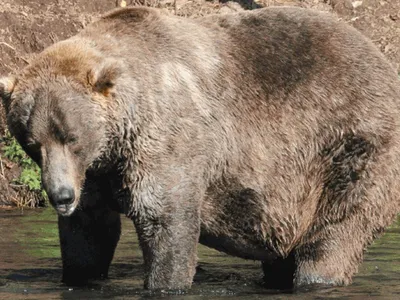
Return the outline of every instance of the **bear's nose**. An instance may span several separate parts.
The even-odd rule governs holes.
[[[54,193],[52,198],[53,198],[54,203],[56,206],[63,205],[67,205],[71,204],[74,200],[75,196],[74,189],[72,188],[65,187],[61,187],[58,191]]]

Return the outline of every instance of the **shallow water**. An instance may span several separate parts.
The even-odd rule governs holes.
[[[225,298],[246,299],[333,299],[400,299],[400,288],[398,284],[400,277],[400,219],[378,240],[370,247],[358,274],[351,286],[296,294],[285,294],[267,290],[260,285],[262,273],[259,262],[248,261],[231,257],[200,245],[199,250],[199,267],[192,290],[180,293],[182,295],[162,293],[155,294],[142,290],[143,278],[142,258],[132,223],[127,219],[123,219],[123,233],[110,269],[109,280],[95,282],[89,287],[71,289],[60,283],[61,273],[61,266],[56,217],[52,209],[42,210],[0,211],[0,299],[156,299],[160,298],[175,299],[220,299]]]

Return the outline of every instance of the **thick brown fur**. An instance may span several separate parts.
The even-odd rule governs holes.
[[[114,249],[107,250],[106,259],[95,251],[101,244],[99,231],[118,232],[108,237],[112,249],[119,237],[119,218],[112,217],[117,205],[134,221],[143,251],[146,269],[145,287],[152,288],[189,288],[195,271],[197,241],[238,257],[263,261],[267,286],[297,287],[319,284],[338,285],[349,284],[362,260],[364,248],[391,222],[399,211],[400,91],[397,75],[379,51],[357,31],[326,14],[300,8],[280,7],[226,15],[204,17],[194,20],[164,15],[150,8],[128,8],[111,12],[72,38],[54,45],[43,52],[24,70],[2,87],[10,129],[26,150],[42,167],[44,185],[60,215],[60,236],[63,237],[64,281],[70,282],[78,273],[90,278],[105,274]],[[67,245],[83,239],[80,259],[70,255]],[[93,186],[109,187],[110,191],[100,197],[97,191],[92,194]],[[61,197],[61,186],[70,192]],[[96,202],[98,198],[100,208],[85,203]],[[69,229],[82,236],[70,236]],[[94,216],[99,209],[104,217]],[[99,184],[98,176],[108,182]],[[94,270],[96,264],[104,266]]]

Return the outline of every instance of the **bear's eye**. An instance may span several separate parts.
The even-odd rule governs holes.
[[[26,151],[29,156],[37,163],[40,164],[41,156],[41,144],[33,140],[28,140],[26,144]]]
[[[77,137],[72,135],[71,136],[67,136],[66,140],[65,138],[65,143],[68,144],[76,144],[77,142]]]
[[[73,153],[78,156],[80,156],[82,152],[83,148],[81,147],[76,147],[73,149]]]
[[[34,150],[40,150],[41,144],[33,140],[29,139],[28,139],[26,144],[29,149]]]

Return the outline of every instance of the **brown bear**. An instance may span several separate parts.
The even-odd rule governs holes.
[[[196,265],[196,250],[198,242],[235,256],[262,261],[267,286],[281,288],[349,284],[362,259],[364,249],[394,218],[399,211],[400,181],[400,89],[397,74],[372,43],[351,27],[337,21],[328,14],[300,8],[283,7],[190,19],[167,15],[154,9],[138,7],[115,10],[105,15],[72,38],[55,44],[36,57],[23,71],[1,80],[1,94],[7,114],[9,128],[27,152],[41,166],[43,186],[58,213],[63,266],[63,281],[68,284],[82,284],[91,278],[106,277],[120,234],[120,210],[132,219],[137,231],[145,262],[145,287],[178,289],[191,287]]]

